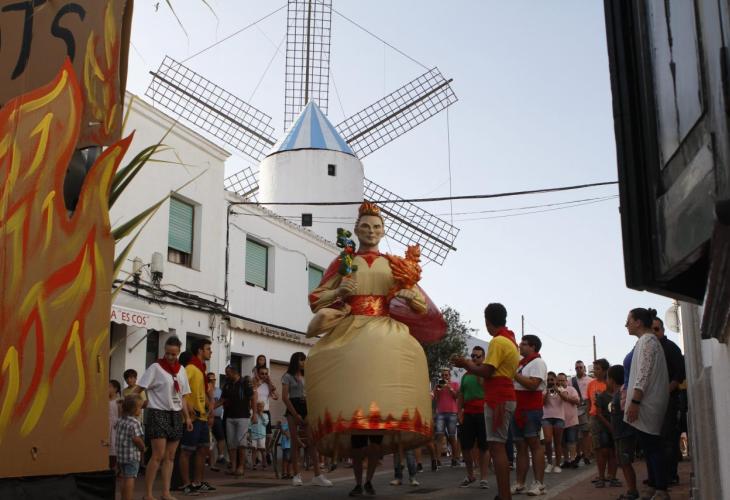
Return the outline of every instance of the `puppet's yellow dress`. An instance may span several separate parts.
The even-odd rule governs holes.
[[[306,366],[307,418],[313,430],[318,449],[325,455],[350,456],[351,434],[384,434],[383,449],[387,453],[399,448],[408,449],[418,446],[430,438],[432,430],[432,416],[427,363],[423,348],[409,332],[408,326],[390,317],[386,296],[394,283],[389,261],[382,254],[369,253],[355,255],[357,292],[345,301],[351,310],[309,350]],[[336,270],[336,261],[325,274],[320,286],[313,291],[309,298],[313,312],[339,307],[335,293],[343,278]],[[426,313],[426,298],[416,289],[417,296],[410,306],[417,313]]]

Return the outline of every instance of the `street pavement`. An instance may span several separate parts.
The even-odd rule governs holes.
[[[218,472],[206,471],[206,479],[218,490],[195,497],[201,500],[270,499],[280,500],[291,499],[302,500],[341,499],[346,498],[354,483],[351,469],[340,467],[327,475],[335,485],[331,489],[308,485],[312,475],[311,471],[302,474],[306,486],[292,487],[289,480],[276,479],[272,470],[258,471],[247,471],[245,479],[235,479]],[[413,487],[406,484],[396,487],[387,484],[393,479],[392,459],[389,455],[383,461],[383,465],[379,467],[373,482],[379,499],[412,499],[416,498],[439,499],[457,499],[468,498],[493,499],[497,493],[494,477],[490,472],[488,489],[480,489],[476,483],[468,488],[459,488],[459,484],[465,476],[465,467],[443,467],[434,472],[427,470],[416,475],[421,486]],[[596,475],[595,465],[574,469],[567,469],[559,474],[545,474],[546,494],[537,498],[545,500],[613,500],[626,491],[625,486],[612,488],[596,489],[590,482]],[[670,490],[672,500],[687,500],[691,470],[691,462],[680,462],[680,484]],[[137,479],[134,499],[142,498],[144,478]],[[635,466],[639,480],[646,477],[644,462],[637,462]],[[188,498],[180,492],[174,492],[175,497],[180,500]],[[160,493],[158,480],[154,493],[158,499]],[[517,500],[531,498],[524,495],[512,497]],[[528,475],[528,484],[533,480],[531,471]],[[619,470],[619,479],[624,480]]]

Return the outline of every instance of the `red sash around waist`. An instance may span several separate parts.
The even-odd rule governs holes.
[[[386,296],[378,295],[354,295],[349,298],[348,302],[351,307],[351,314],[354,315],[377,316],[389,316],[389,308]]]
[[[543,409],[543,396],[542,391],[535,391],[515,390],[516,398],[516,409],[528,411],[533,410],[539,410]]]
[[[489,378],[484,379],[485,402],[491,406],[508,401],[515,401],[515,392],[513,382],[511,378],[500,376],[494,376]]]

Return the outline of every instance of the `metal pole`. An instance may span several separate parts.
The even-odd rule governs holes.
[[[521,336],[524,336],[524,315],[521,315]]]
[[[596,342],[596,338],[594,334],[593,337],[593,360],[595,361],[597,358]]]

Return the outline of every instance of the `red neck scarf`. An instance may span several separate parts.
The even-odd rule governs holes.
[[[190,363],[200,370],[204,377],[206,377],[206,368],[204,364],[197,356],[193,356],[190,361]]]
[[[539,358],[541,357],[539,353],[533,353],[522,358],[519,362],[519,367],[523,367],[525,366],[535,359]]]
[[[494,337],[504,337],[508,339],[516,346],[518,346],[517,345],[514,333],[510,330],[504,326],[500,327],[499,327]]]
[[[158,365],[165,371],[171,375],[173,379],[174,388],[176,392],[180,393],[180,388],[179,384],[177,380],[177,374],[181,367],[180,363],[176,359],[174,363],[168,362],[166,358],[161,358],[157,360]]]

